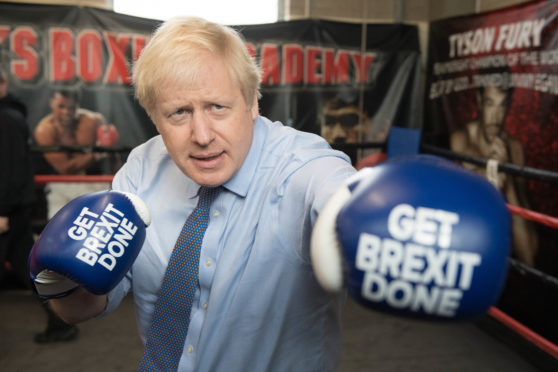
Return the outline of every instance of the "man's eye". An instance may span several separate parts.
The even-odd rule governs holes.
[[[173,113],[169,116],[174,119],[178,119],[183,117],[187,114],[187,110],[183,109],[178,109]]]
[[[221,105],[217,104],[213,104],[212,107],[214,111],[219,111],[224,109],[225,107]]]

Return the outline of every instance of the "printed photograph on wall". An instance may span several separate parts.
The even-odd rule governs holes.
[[[424,138],[426,142],[473,158],[487,160],[485,167],[465,161],[461,165],[485,177],[502,192],[508,204],[552,216],[558,216],[558,201],[555,183],[536,177],[499,171],[498,164],[507,164],[558,172],[558,68],[558,3],[541,1],[474,15],[435,21],[430,27],[425,106]],[[546,274],[556,277],[558,272],[557,230],[513,214],[512,218],[513,234],[512,258],[523,265],[530,274],[526,274],[524,270],[510,270],[507,287],[499,304],[505,311],[555,342],[558,334],[558,326],[554,315],[558,308],[556,288],[548,285],[541,279]]]

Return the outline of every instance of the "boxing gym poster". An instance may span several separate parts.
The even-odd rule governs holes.
[[[406,127],[419,127],[421,118],[417,113],[419,102],[419,48],[417,27],[407,25],[364,25],[312,20],[303,20],[270,24],[238,26],[238,30],[246,37],[248,47],[262,68],[262,98],[260,102],[260,113],[269,118],[305,131],[322,134],[340,121],[344,128],[326,139],[333,143],[383,141],[391,124]],[[0,61],[9,66],[11,91],[24,100],[29,109],[29,124],[32,130],[48,110],[50,87],[67,85],[81,88],[81,107],[102,113],[119,131],[119,146],[134,147],[156,134],[155,128],[134,99],[131,84],[131,67],[160,21],[127,16],[96,8],[46,5],[28,5],[0,3]],[[351,153],[353,161],[357,154]]]
[[[558,37],[558,1],[533,1],[525,4],[484,13],[435,21],[430,26],[423,139],[430,144],[470,156],[554,172],[558,171]],[[515,224],[519,219],[514,217],[514,241],[524,240],[523,248],[514,245],[511,253],[514,258],[530,267],[534,271],[510,270],[507,286],[499,305],[504,311],[553,342],[558,343],[558,325],[556,320],[558,291],[555,279],[558,275],[558,234],[556,230],[540,224],[524,223],[521,227]],[[554,217],[558,216],[557,182],[534,177],[524,177],[501,173],[492,177],[493,184],[500,189],[509,203]],[[469,166],[473,170],[488,177],[490,170]]]

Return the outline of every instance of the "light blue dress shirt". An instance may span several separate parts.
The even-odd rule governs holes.
[[[309,249],[311,230],[318,213],[335,190],[355,171],[346,155],[333,149],[319,136],[295,130],[259,116],[255,122],[253,142],[241,169],[224,185],[224,189],[211,206],[209,224],[203,240],[200,257],[199,278],[200,287],[194,300],[189,328],[179,366],[179,371],[214,372],[310,371],[322,372],[335,370],[340,350],[340,310],[343,299],[325,292],[319,287],[312,270]],[[196,205],[199,186],[181,172],[171,159],[159,135],[133,150],[126,163],[114,177],[113,188],[138,194],[149,207],[152,218],[143,247],[130,272],[109,295],[109,302],[105,314],[114,310],[129,291],[133,291],[140,336],[144,342],[150,325],[156,299],[171,252],[184,222]]]

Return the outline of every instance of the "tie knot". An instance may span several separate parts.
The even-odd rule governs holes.
[[[210,205],[217,195],[220,189],[220,187],[209,187],[201,186],[199,192],[199,199],[198,204],[201,205],[206,206],[206,207]]]

